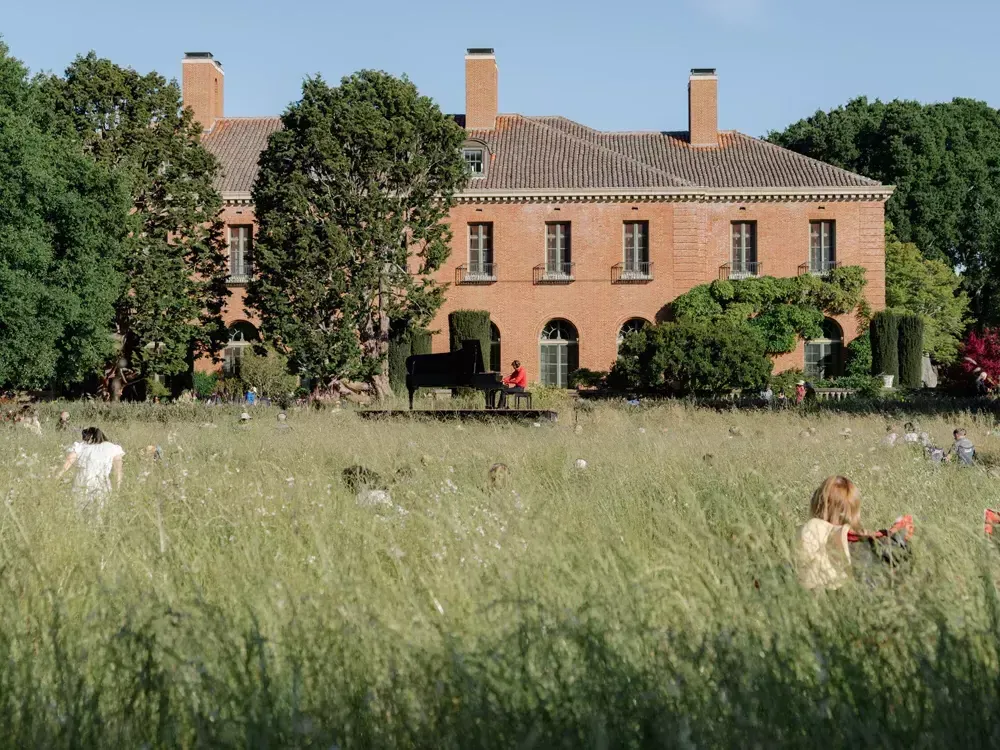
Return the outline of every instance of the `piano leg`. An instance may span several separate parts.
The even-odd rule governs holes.
[[[413,403],[414,399],[415,389],[408,389],[409,393],[409,409],[413,411]]]

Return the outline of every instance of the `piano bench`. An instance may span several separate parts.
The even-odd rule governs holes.
[[[507,394],[509,398],[513,398],[513,405],[515,409],[520,408],[521,402],[524,401],[529,411],[532,407],[532,394],[528,391],[523,391],[519,392],[514,392]]]

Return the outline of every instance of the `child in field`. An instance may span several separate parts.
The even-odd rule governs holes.
[[[806,589],[839,589],[848,579],[848,572],[850,567],[849,532],[861,533],[860,512],[860,493],[850,480],[841,476],[832,476],[827,478],[813,494],[810,505],[810,519],[799,530],[797,549],[800,582]]]
[[[953,457],[957,457],[960,466],[974,466],[976,453],[973,443],[967,438],[965,429],[961,428],[956,428],[953,433],[955,442],[945,457],[945,461],[951,461]]]
[[[862,529],[860,519],[860,493],[850,480],[839,475],[827,478],[814,493],[810,505],[811,518],[800,530],[797,548],[800,580],[806,589],[838,589],[848,580],[852,562],[852,547],[860,569],[858,577],[871,583],[879,579],[874,573],[876,568],[895,569],[909,557],[909,542],[914,532],[913,516],[906,515],[898,518],[890,528],[871,532]]]
[[[56,478],[59,479],[76,464],[77,472],[73,486],[77,509],[84,512],[96,504],[98,513],[103,506],[104,501],[111,491],[111,476],[113,471],[115,478],[115,488],[121,487],[123,468],[122,459],[125,453],[121,446],[111,442],[98,427],[88,427],[82,431],[82,441],[74,443],[70,449],[63,467]]]

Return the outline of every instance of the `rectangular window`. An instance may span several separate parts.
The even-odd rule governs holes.
[[[823,342],[806,342],[805,347],[805,375],[813,379],[825,379],[840,376],[841,343],[836,341],[825,341]]]
[[[644,221],[624,223],[624,269],[627,274],[640,276],[649,274],[649,245],[648,222]]]
[[[494,272],[493,265],[493,240],[492,223],[469,224],[469,246],[468,275],[473,276],[492,276]]]
[[[484,172],[484,153],[483,149],[475,148],[467,148],[462,150],[462,154],[470,174],[474,176],[481,176]]]
[[[229,227],[230,278],[245,278],[250,275],[250,263],[252,243],[252,225],[234,225]]]
[[[572,275],[571,256],[571,223],[546,223],[546,275],[553,276],[568,276]]]
[[[756,276],[758,272],[756,238],[756,222],[731,222],[731,278],[739,278],[749,276]]]
[[[836,266],[836,234],[834,221],[811,221],[810,226],[810,272],[815,273],[825,273]]]

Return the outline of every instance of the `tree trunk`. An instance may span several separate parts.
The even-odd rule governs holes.
[[[385,284],[384,274],[379,283],[378,319],[379,325],[377,340],[376,352],[379,359],[379,371],[372,381],[377,400],[381,402],[392,397],[392,392],[389,379],[388,368],[388,346],[390,331],[390,320],[384,305]]]

